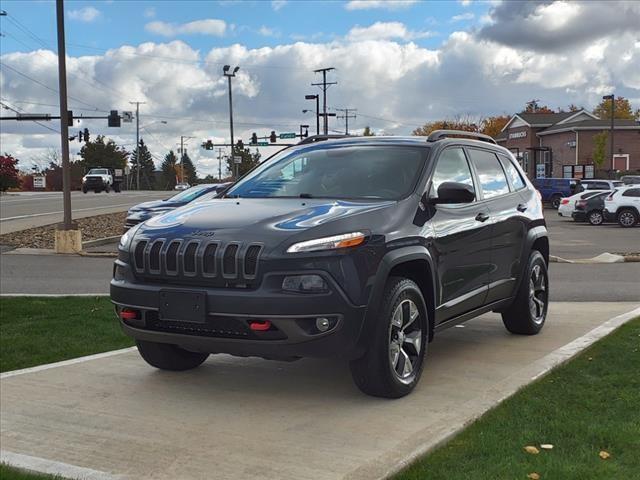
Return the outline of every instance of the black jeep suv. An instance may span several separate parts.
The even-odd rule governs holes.
[[[186,206],[136,225],[122,237],[110,293],[125,332],[135,338],[141,356],[155,368],[181,371],[199,366],[211,352],[276,359],[340,355],[349,359],[355,384],[368,395],[399,398],[412,390],[420,378],[429,343],[439,331],[489,311],[499,311],[509,332],[528,335],[539,333],[545,321],[549,295],[547,269],[549,246],[540,198],[508,150],[496,145],[490,137],[462,132],[439,131],[425,137],[354,137],[317,142],[305,141],[270,158],[231,187],[221,198]]]

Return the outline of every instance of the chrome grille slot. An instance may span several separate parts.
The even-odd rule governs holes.
[[[223,259],[223,275],[226,277],[233,277],[237,276],[237,253],[239,248],[238,244],[229,244],[226,248],[224,252]]]
[[[183,270],[185,274],[195,275],[196,271],[196,254],[199,244],[198,242],[190,242],[187,246],[184,252],[183,257]]]
[[[149,252],[148,263],[148,267],[150,271],[155,272],[160,272],[160,264],[161,266],[160,257],[161,251],[164,241],[162,240],[158,240],[153,243]]]
[[[135,247],[134,254],[134,258],[135,266],[136,270],[140,271],[144,271],[144,251],[146,247],[148,242],[143,240],[137,243]]]
[[[203,257],[203,272],[204,276],[215,276],[217,271],[216,266],[216,255],[218,247],[218,243],[213,243],[206,246]]]
[[[165,260],[165,267],[167,272],[170,273],[177,274],[178,268],[178,264],[177,257],[181,241],[172,241],[167,250]]]
[[[244,273],[245,277],[251,278],[255,277],[257,270],[258,262],[258,258],[262,247],[259,245],[250,245],[247,250],[244,259]]]

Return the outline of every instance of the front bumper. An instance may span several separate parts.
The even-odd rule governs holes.
[[[580,222],[584,222],[587,221],[587,215],[585,211],[574,210],[572,213],[572,218],[576,221]]]
[[[165,284],[141,284],[130,280],[113,278],[110,285],[111,298],[118,311],[124,308],[140,311],[140,319],[121,321],[122,329],[133,338],[154,342],[175,344],[189,350],[213,353],[225,353],[242,356],[258,356],[268,358],[284,358],[341,356],[355,358],[363,354],[357,346],[367,307],[353,305],[332,278],[325,272],[316,272],[324,277],[330,286],[329,292],[324,294],[300,294],[283,292],[274,286],[281,284],[281,278],[288,274],[298,274],[302,272],[284,272],[267,275],[257,289],[215,288]],[[164,321],[159,318],[160,292],[168,290],[197,292],[205,294],[207,313],[205,323]],[[254,320],[269,320],[272,326],[271,330],[263,332],[252,331],[247,325]],[[330,318],[331,326],[327,332],[319,332],[314,326],[317,317]],[[116,268],[128,268],[124,262],[116,261]]]

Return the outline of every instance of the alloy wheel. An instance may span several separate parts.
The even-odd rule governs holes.
[[[423,347],[422,342],[422,334],[420,314],[418,307],[411,299],[405,299],[398,305],[394,311],[389,330],[389,359],[391,367],[398,379],[404,383],[410,382],[410,379],[419,366],[421,351]]]
[[[546,278],[540,265],[534,265],[534,266],[531,272],[529,284],[529,309],[533,320],[536,324],[540,324],[544,319],[546,311],[547,295]]]
[[[625,211],[621,213],[619,217],[619,221],[623,226],[627,227],[632,226],[635,222],[635,217],[631,212]]]
[[[599,225],[603,223],[603,216],[601,212],[591,212],[589,216],[589,220],[592,225]]]

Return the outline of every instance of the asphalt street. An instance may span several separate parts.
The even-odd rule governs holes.
[[[25,192],[17,194],[3,195],[0,199],[0,233],[8,233],[19,230],[61,222],[63,218],[63,201],[61,192]],[[102,214],[123,211],[136,204],[146,201],[167,198],[175,193],[166,191],[129,191],[118,193],[111,192],[98,194],[91,192],[84,194],[78,191],[71,192],[72,214],[73,218],[82,218]]]

